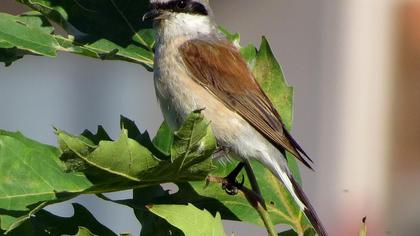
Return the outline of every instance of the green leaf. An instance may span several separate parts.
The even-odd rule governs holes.
[[[143,132],[144,133],[140,132],[135,123],[135,122],[125,117],[121,116],[121,128],[126,128],[128,132],[128,137],[135,140],[148,149],[152,152],[154,156],[158,157],[161,160],[165,160],[170,159],[169,155],[171,155],[167,152],[164,152],[157,146],[155,144],[151,139],[150,136],[147,131]]]
[[[41,31],[47,34],[50,34],[54,32],[54,28],[53,27],[47,19],[46,17],[45,17],[40,13],[36,11],[30,11],[24,13],[20,15],[16,18],[18,22],[32,29],[36,29]]]
[[[286,126],[290,129],[293,118],[293,111],[292,107],[293,101],[293,88],[288,85],[285,79],[281,68],[279,64],[275,58],[273,53],[266,38],[263,36],[260,48],[256,56],[256,62],[253,68],[253,73],[256,79],[259,83],[274,105],[281,115],[283,121]]]
[[[6,67],[14,61],[21,58],[27,54],[31,54],[47,56],[51,57],[56,55],[58,43],[51,34],[52,30],[51,26],[43,16],[35,12],[31,12],[16,16],[0,12],[0,61],[5,63]]]
[[[86,6],[65,1],[28,0],[30,1],[20,1],[41,12],[35,11],[16,16],[0,12],[0,60],[8,65],[27,54],[32,54],[46,56],[56,56],[57,51],[64,51],[100,59],[123,60],[141,64],[151,71],[153,64],[154,30],[148,25],[141,23],[141,15],[147,7],[147,1],[97,1],[83,2]],[[70,34],[66,37],[54,34],[54,29],[49,22],[46,17],[62,26]],[[86,7],[94,7],[89,9]]]
[[[46,26],[46,30],[42,25],[36,24],[41,20],[40,16],[34,16],[32,20],[29,16],[15,16],[8,14],[4,13],[0,13],[0,41],[2,41],[20,49],[25,50],[37,54],[47,56],[55,56],[58,44],[54,37],[48,33],[50,26]]]
[[[165,220],[157,216],[149,211],[146,206],[158,196],[160,197],[169,196],[169,192],[164,190],[160,185],[155,185],[133,190],[133,200],[122,202],[119,203],[133,207],[135,215],[141,224],[141,231],[140,235],[143,236],[153,235],[158,236],[183,236],[184,234],[177,228],[171,225]]]
[[[130,181],[137,182],[136,187],[158,183],[173,182],[179,182],[193,180],[203,180],[214,168],[211,161],[211,155],[215,149],[216,143],[208,124],[201,113],[195,111],[187,119],[180,129],[175,135],[171,153],[171,159],[162,159],[156,158],[157,154],[148,149],[143,145],[145,142],[147,146],[154,144],[140,133],[134,123],[130,122],[123,118],[123,123],[128,124],[129,130],[123,127],[119,139],[115,141],[105,140],[98,142],[94,135],[85,132],[88,137],[84,136],[74,136],[57,129],[57,135],[59,139],[60,148],[63,153],[62,159],[68,164],[68,168],[75,170],[82,171],[91,177],[107,175],[114,181]],[[78,159],[86,162],[86,165],[77,161]],[[89,140],[89,136],[93,140]]]
[[[137,38],[139,42],[148,40],[141,40],[137,32],[145,28],[151,27],[150,23],[143,23],[141,20],[149,5],[149,1],[145,0],[132,1],[128,0],[111,0],[107,1],[99,0],[89,0],[80,2],[76,2],[64,0],[18,0],[18,1],[46,15],[47,17],[61,25],[65,30],[70,31],[78,30],[86,40],[94,40],[102,37],[120,45],[127,45],[131,43],[133,37]]]
[[[213,165],[211,161],[211,157],[216,148],[216,140],[213,135],[211,128],[200,111],[195,111],[188,117],[180,129],[174,134],[174,138],[171,150],[171,158],[174,165],[178,167],[177,175],[179,175],[183,169],[188,169],[189,172],[196,176],[202,176],[206,177],[208,173],[203,173],[200,169],[195,166],[195,163],[201,163],[200,167],[204,167],[204,170],[209,171],[214,169]]]
[[[232,33],[225,29],[224,27],[220,26],[219,25],[219,29],[228,39],[230,41],[236,45],[240,46],[239,45],[240,41],[240,34],[238,33]]]
[[[153,55],[151,51],[143,48],[130,45],[123,47],[107,40],[99,39],[89,44],[85,42],[79,42],[72,36],[65,37],[58,35],[54,35],[52,26],[44,16],[38,12],[28,12],[19,16],[15,16],[4,13],[0,13],[0,40],[0,61],[5,62],[6,66],[10,65],[14,61],[21,58],[25,55],[29,54],[47,56],[55,56],[57,51],[59,50],[101,59],[118,59],[145,64],[149,69]]]
[[[144,175],[147,174],[147,170],[158,166],[159,162],[152,154],[149,150],[142,146],[135,140],[128,138],[128,130],[123,129],[118,140],[114,141],[101,141],[98,146],[83,140],[83,137],[75,137],[68,134],[63,131],[56,131],[62,147],[67,148],[74,152],[89,164],[104,171],[126,178],[133,181],[140,181],[144,180]]]
[[[65,37],[57,35],[55,35],[55,40],[56,39],[60,46],[60,51],[68,52],[81,55],[104,60],[122,60],[130,62],[142,64],[147,69],[151,70],[153,63],[153,53],[141,47],[137,47],[132,45],[124,46],[124,47],[105,39],[99,39],[93,42],[89,43],[81,42],[76,39],[72,36]]]
[[[200,112],[194,112],[187,119],[175,136],[171,150],[172,158],[158,159],[159,152],[146,133],[140,133],[134,123],[126,118],[122,117],[122,130],[119,138],[115,141],[111,140],[101,126],[96,134],[86,131],[81,136],[74,136],[60,130],[56,130],[59,142],[59,149],[30,140],[19,133],[0,131],[0,178],[4,181],[0,181],[0,222],[3,230],[12,230],[27,220],[34,214],[47,204],[66,200],[82,193],[98,193],[116,191],[169,182],[180,182],[194,180],[203,180],[214,168],[211,161],[211,155],[216,147],[216,143],[208,123]],[[153,147],[149,150],[146,146]]]
[[[187,236],[203,235],[204,236],[208,235],[215,236],[225,236],[225,234],[221,220],[220,214],[216,213],[215,217],[205,210],[201,210],[197,208],[190,204],[186,205],[149,205],[148,209],[155,214],[163,218],[167,221],[172,225],[180,229]]]
[[[23,215],[34,208],[34,206],[42,202],[57,200],[60,193],[72,194],[79,193],[93,186],[82,173],[65,173],[63,163],[57,158],[60,154],[59,150],[53,147],[39,143],[24,137],[21,133],[14,133],[0,130],[0,180],[0,202],[1,228],[5,230],[9,228],[14,222],[16,216]]]
[[[146,28],[148,29],[144,29],[140,30],[137,34],[137,37],[133,37],[133,40],[136,42],[140,43],[145,46],[151,50],[154,48],[155,44],[156,31],[155,30],[151,28]]]
[[[255,67],[255,63],[256,59],[257,50],[254,45],[250,44],[248,46],[240,48],[240,51],[242,56],[246,61],[251,69]]]
[[[170,151],[172,146],[173,140],[173,133],[166,122],[163,122],[158,131],[156,135],[153,140],[153,142],[159,150],[160,150],[168,155],[170,155]]]
[[[105,59],[116,59],[139,63],[151,70],[153,66],[153,59],[154,33],[150,24],[146,24],[141,21],[142,16],[148,7],[150,1],[144,0],[135,1],[125,0],[112,0],[106,1],[100,0],[78,1],[76,2],[64,0],[17,0],[20,2],[29,6],[45,15],[49,19],[57,23],[72,36],[66,38],[58,35],[54,36],[59,44],[61,50],[96,58]]]
[[[209,123],[199,111],[195,111],[189,115],[184,123],[178,131],[174,134],[173,141],[171,148],[171,159],[167,161],[162,162],[162,164],[150,172],[155,177],[151,178],[161,180],[161,182],[180,182],[205,179],[210,172],[214,170],[214,167],[211,160],[211,156],[216,148],[216,141],[210,128]],[[172,138],[170,135],[162,134],[170,139]]]
[[[5,41],[0,41],[0,48],[8,49],[13,47],[13,45]]]

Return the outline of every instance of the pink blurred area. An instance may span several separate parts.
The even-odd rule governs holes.
[[[295,89],[295,120],[293,133],[314,160],[316,172],[303,169],[303,180],[305,189],[331,235],[346,236],[358,235],[362,218],[367,216],[368,236],[394,235],[399,236],[420,236],[420,30],[420,0],[355,0],[345,1],[323,0],[263,0],[259,1],[243,0],[211,0],[218,23],[230,30],[241,32],[242,44],[259,43],[261,35],[266,35],[285,72],[286,78]],[[22,75],[26,64],[34,63],[34,58],[28,57],[6,70],[0,66],[0,90],[8,86],[5,76]],[[265,231],[251,226],[226,222],[226,232],[235,232],[239,235],[256,235]],[[10,0],[1,0],[0,11],[16,13],[27,9]],[[152,119],[144,128],[155,129],[153,121],[162,119],[155,108],[150,108],[152,112],[139,114],[140,119]],[[2,114],[4,121],[0,116],[0,129],[6,126],[19,128],[15,119],[6,120]],[[55,60],[62,60],[63,67],[77,64],[77,57],[68,58],[60,56]],[[156,98],[152,95],[135,103],[140,108]],[[95,65],[85,69],[92,75],[102,65]],[[8,109],[12,115],[14,108],[0,102],[0,110]],[[48,77],[48,62],[39,70]],[[153,87],[142,87],[138,93],[145,93]],[[144,72],[144,76],[150,81],[152,75]],[[118,77],[125,77],[124,73],[120,73]],[[33,72],[27,70],[28,77]],[[97,86],[102,86],[99,78]],[[0,92],[0,100],[4,99]]]

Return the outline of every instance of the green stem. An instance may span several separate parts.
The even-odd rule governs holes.
[[[262,194],[257,181],[251,165],[249,161],[247,159],[245,162],[245,169],[252,188],[252,192],[258,196],[256,200],[256,205],[255,205],[250,201],[250,202],[254,207],[257,211],[263,221],[269,235],[272,236],[277,236],[277,234],[274,226],[267,210],[264,199],[263,200]],[[250,199],[247,196],[248,202]]]
[[[269,236],[276,236],[278,235],[272,222],[267,210],[259,203],[256,208],[256,209],[260,216],[263,221]]]
[[[253,206],[260,216],[264,224],[269,236],[276,236],[278,235],[275,229],[275,227],[265,206],[264,207],[264,202],[261,197],[261,196],[257,194],[253,191],[243,186],[239,188],[244,194],[249,203]]]

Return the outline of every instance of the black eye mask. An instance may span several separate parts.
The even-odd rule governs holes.
[[[191,0],[175,0],[165,3],[153,3],[151,6],[152,9],[163,10],[167,10],[175,12],[191,14],[196,15],[202,15],[207,16],[208,12],[203,4],[199,3],[200,2],[195,2]]]

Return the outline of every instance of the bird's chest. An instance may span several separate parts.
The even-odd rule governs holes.
[[[209,104],[202,100],[204,89],[191,78],[183,62],[183,60],[178,50],[179,43],[173,42],[163,45],[161,45],[156,48],[154,76],[154,83],[157,97],[159,101],[163,115],[171,127],[177,129],[181,124],[187,115],[196,109],[200,109],[208,106]]]

